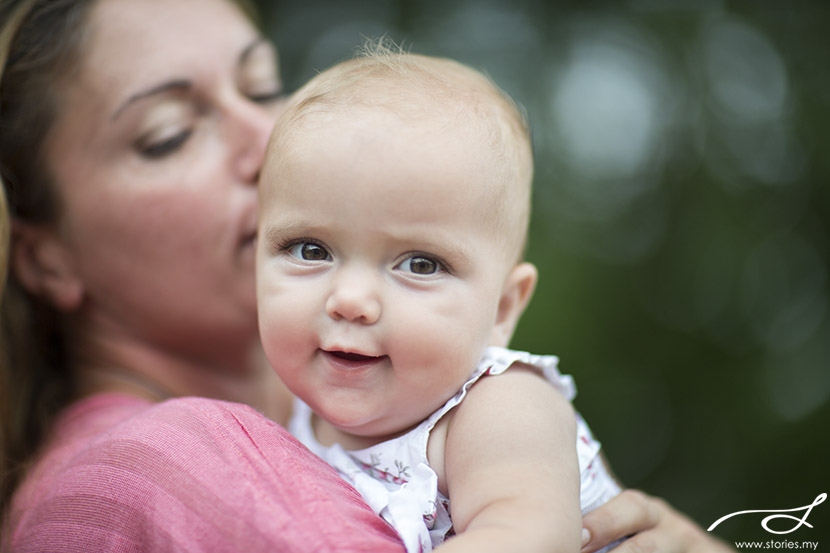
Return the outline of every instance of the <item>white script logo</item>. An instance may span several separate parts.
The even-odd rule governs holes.
[[[777,534],[787,534],[792,532],[804,525],[810,528],[814,527],[807,522],[807,518],[814,507],[824,502],[827,497],[827,493],[820,493],[812,503],[804,506],[792,509],[776,510],[748,510],[736,512],[723,516],[712,524],[706,531],[711,531],[715,528],[722,522],[732,517],[739,515],[755,513],[776,513],[763,518],[761,525],[767,532]],[[792,520],[798,523],[792,529],[780,531],[774,530],[769,527],[769,521],[782,518]],[[805,511],[803,516],[800,518],[784,513],[798,512],[799,511]]]

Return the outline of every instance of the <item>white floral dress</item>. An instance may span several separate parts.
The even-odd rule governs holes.
[[[372,509],[390,523],[400,535],[409,553],[430,551],[452,533],[449,499],[438,491],[437,475],[427,462],[427,445],[430,432],[441,418],[464,399],[469,388],[481,377],[500,375],[517,361],[537,367],[549,382],[570,401],[576,396],[572,376],[560,374],[557,368],[558,359],[554,356],[539,356],[498,347],[489,347],[475,371],[459,392],[442,407],[410,432],[396,438],[362,450],[346,451],[337,444],[327,447],[320,444],[313,434],[310,408],[300,400],[296,401],[289,429],[304,445],[331,465],[360,492]],[[597,507],[619,493],[620,489],[608,472],[599,456],[600,444],[595,440],[583,419],[577,415],[577,453],[581,478],[580,500],[583,514]]]

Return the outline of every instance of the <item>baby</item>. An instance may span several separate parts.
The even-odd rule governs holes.
[[[260,183],[260,220],[257,251],[257,288],[260,330],[266,354],[277,373],[299,399],[290,429],[306,446],[332,464],[400,534],[409,552],[428,551],[442,543],[440,551],[547,551],[578,552],[582,516],[620,491],[601,463],[598,444],[568,403],[575,393],[571,378],[558,374],[555,357],[541,357],[505,349],[538,279],[534,266],[521,260],[528,224],[533,164],[528,127],[514,103],[482,74],[453,61],[378,49],[322,72],[295,95],[272,135]]]

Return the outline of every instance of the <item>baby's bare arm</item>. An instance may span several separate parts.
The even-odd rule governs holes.
[[[580,548],[581,518],[579,504],[579,473],[575,447],[575,419],[571,404],[533,370],[515,366],[497,378],[484,378],[473,387],[464,402],[451,413],[446,437],[443,473],[452,504],[453,525],[457,534],[438,549],[442,553],[469,551],[480,552],[578,552]]]

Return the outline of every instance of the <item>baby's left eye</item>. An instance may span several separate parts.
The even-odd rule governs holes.
[[[425,256],[418,255],[407,258],[395,268],[400,270],[419,275],[433,275],[442,271],[443,267],[439,261]]]
[[[313,261],[318,262],[331,260],[331,255],[327,249],[322,245],[315,242],[306,241],[295,243],[286,248],[290,255],[305,261]]]

